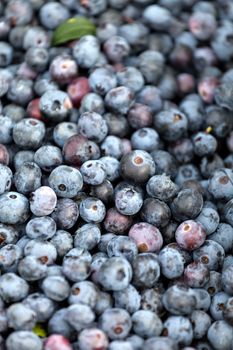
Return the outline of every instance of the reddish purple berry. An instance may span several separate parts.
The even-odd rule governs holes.
[[[64,84],[68,83],[73,79],[77,77],[78,72],[78,68],[76,63],[73,59],[68,56],[56,56],[52,61],[49,68],[50,72],[52,78],[60,84]]]
[[[44,346],[44,350],[72,350],[72,347],[68,339],[66,338],[62,335],[56,334],[51,334],[47,339]]]
[[[80,333],[78,339],[79,349],[82,350],[107,350],[108,348],[108,341],[107,337],[103,331],[99,329],[95,328],[88,328],[90,329],[86,329],[81,332]]]
[[[0,144],[0,164],[8,165],[9,163],[9,154],[7,148],[2,144]]]
[[[202,225],[199,223],[192,220],[188,220],[183,222],[183,223],[179,225],[175,233],[176,240],[179,246],[184,249],[187,250],[194,250],[200,247],[204,242],[206,238],[206,233]]]
[[[208,268],[203,264],[199,262],[193,262],[186,266],[186,267],[184,271],[184,280],[186,284],[190,287],[196,288],[200,288],[204,286],[209,280],[210,273],[209,272]]]
[[[116,208],[112,208],[108,210],[104,221],[104,228],[109,232],[120,234],[127,232],[127,231],[132,224],[133,223],[133,219],[131,216],[127,216],[122,214],[118,212]]]
[[[159,251],[162,246],[163,242],[163,239],[159,229],[149,223],[141,222],[132,226],[130,230],[128,235],[136,242],[138,249],[141,252],[152,252]]]
[[[67,92],[72,102],[74,107],[79,107],[82,100],[85,95],[90,92],[90,89],[88,79],[85,77],[79,77],[71,82],[68,87],[67,90]]]

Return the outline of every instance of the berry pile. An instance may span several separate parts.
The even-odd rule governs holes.
[[[0,350],[233,350],[233,0],[226,0],[0,0]],[[59,28],[79,22],[89,24],[78,32],[79,38],[65,41],[67,37],[59,36],[59,46],[53,37]],[[92,34],[84,34],[88,27]]]

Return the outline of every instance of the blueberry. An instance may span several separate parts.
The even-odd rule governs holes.
[[[98,279],[100,284],[107,290],[119,291],[125,289],[129,284],[132,278],[132,268],[128,261],[125,258],[121,257],[111,257],[103,263],[100,267],[98,274]]]
[[[51,317],[55,310],[55,304],[51,299],[47,298],[44,294],[40,293],[35,293],[28,295],[23,301],[23,303],[36,313],[36,318],[38,322],[43,322],[47,321]]]
[[[37,216],[43,216],[51,214],[54,210],[56,206],[57,202],[57,198],[55,193],[50,187],[46,186],[41,186],[43,187],[39,187],[36,191],[32,193],[30,203],[30,208],[33,214]]]
[[[120,85],[125,86],[129,88],[135,93],[136,93],[142,89],[144,85],[144,79],[141,72],[137,69],[134,67],[126,67],[125,69],[117,73],[117,78],[119,86]]]
[[[19,234],[17,230],[13,227],[9,225],[0,224],[0,247],[4,246],[8,244],[14,244],[18,240]]]
[[[146,340],[144,346],[145,344],[146,349],[151,350],[152,350],[158,347],[159,349],[164,350],[175,350],[177,349],[177,345],[173,339],[166,337],[160,336],[158,337],[152,337]]]
[[[83,249],[79,248],[74,248],[69,251],[64,257],[62,265],[62,271],[65,277],[70,280],[74,282],[78,282],[87,279],[91,272],[91,260],[92,260],[91,256],[88,252]]]
[[[162,334],[167,336],[176,342],[181,346],[184,345],[190,345],[193,339],[193,332],[192,325],[190,321],[187,317],[181,316],[171,316],[167,318],[167,319],[164,323],[164,329]]]
[[[104,102],[103,98],[99,95],[95,93],[87,91],[88,92],[84,95],[82,92],[82,97],[81,101],[80,110],[81,113],[90,112],[95,112],[101,115],[104,113],[105,109]]]
[[[147,193],[151,196],[163,201],[167,202],[171,200],[177,193],[178,188],[177,188],[176,184],[172,182],[168,176],[164,175],[155,175],[151,177],[147,183],[146,190],[147,188]]]
[[[8,303],[20,301],[26,297],[29,291],[29,286],[27,282],[25,280],[14,273],[6,273],[0,277],[0,295],[4,301]]]
[[[55,247],[57,251],[57,253],[59,257],[63,257],[69,250],[73,248],[73,239],[72,235],[68,232],[63,230],[57,230],[55,234],[52,237],[51,242]]]
[[[208,282],[209,278],[209,273],[210,275],[208,268],[203,264],[199,262],[194,262],[188,265],[187,265],[184,271],[184,280],[187,285],[194,288],[200,288],[202,287]]]
[[[36,163],[32,162],[24,162],[18,169],[16,173],[15,171],[14,178],[14,184],[18,192],[23,194],[25,195],[34,191],[41,186],[41,179],[42,175],[41,171],[39,167]]]
[[[112,350],[121,350],[119,349],[126,350],[131,350],[133,349],[131,343],[127,341],[119,340],[116,340],[112,341],[109,345],[109,349]]]
[[[206,240],[204,244],[199,248],[194,251],[193,254],[194,261],[199,261],[206,265],[210,270],[216,270],[220,267],[222,266],[225,255],[225,254],[224,250],[222,246],[216,242],[211,240]]]
[[[99,114],[93,111],[83,113],[78,120],[77,129],[78,133],[97,143],[103,141],[106,136],[107,136],[108,130],[107,124],[103,117]]]
[[[181,253],[175,249],[172,248],[172,247],[166,246],[160,251],[159,256],[159,260],[162,274],[167,278],[172,279],[180,277],[183,274],[184,270],[184,260]]]
[[[158,83],[159,80],[163,73],[164,65],[164,59],[163,55],[159,52],[152,50],[147,50],[140,54],[139,59],[139,68],[145,79],[146,83],[150,83],[154,84]]]
[[[106,55],[109,60],[110,61],[115,63],[122,62],[124,58],[125,58],[129,55],[130,49],[130,47],[128,43],[123,37],[119,36],[114,36],[106,40],[103,46],[104,51]]]
[[[143,12],[143,17],[147,24],[148,23],[150,27],[156,30],[164,30],[166,31],[169,27],[171,23],[172,17],[170,11],[166,9],[163,7],[156,5],[150,5],[152,6],[147,6]]]
[[[56,27],[67,19],[68,19],[70,14],[69,13],[68,9],[60,3],[52,2],[51,3],[43,5],[40,10],[39,15],[40,20],[43,26],[49,29],[55,29]]]
[[[227,302],[229,298],[229,295],[222,291],[215,294],[212,298],[210,308],[209,310],[211,315],[214,320],[222,320],[223,318],[223,313],[225,309],[225,305]]]
[[[218,320],[220,321],[215,321],[209,328],[208,330],[207,337],[211,345],[217,350],[226,350],[230,349],[232,345],[233,335],[232,327],[222,320]],[[224,337],[221,336],[224,334]]]
[[[173,286],[167,289],[163,295],[162,302],[163,300],[163,304],[167,311],[175,315],[187,315],[192,313],[196,306],[196,301],[195,294],[192,288],[187,287],[189,286],[183,285],[173,285]]]
[[[40,146],[45,136],[45,127],[43,122],[30,118],[26,118],[28,119],[23,119],[14,125],[13,130],[13,137],[14,141],[18,146],[22,148],[31,150],[32,149],[38,149]]]
[[[233,108],[233,106],[231,102],[232,92],[233,94],[231,83],[229,82],[224,82],[226,83],[222,83],[215,91],[215,98],[216,102],[220,107],[224,107],[231,111]]]
[[[162,315],[163,307],[162,300],[162,296],[160,292],[157,288],[153,288],[149,289],[144,289],[141,294],[141,309],[146,310],[150,310],[154,312],[158,315]]]
[[[57,56],[51,61],[49,69],[52,79],[56,81],[58,84],[62,85],[68,83],[69,83],[77,76],[78,72],[78,68],[76,63],[75,60],[68,56],[63,54],[64,55],[59,55]]]
[[[22,150],[24,151],[18,151],[15,155],[13,160],[14,166],[16,171],[19,171],[18,170],[24,163],[29,162],[33,162],[34,160],[34,151],[26,150]]]
[[[233,317],[232,310],[233,312],[232,308],[233,300],[231,296],[230,299],[229,297],[225,303],[223,313],[223,317],[225,321],[227,321],[232,327],[233,320],[232,315]]]
[[[60,349],[68,350],[72,350],[71,344],[70,343],[68,339],[62,335],[58,334],[51,334],[47,339],[45,343],[44,350],[56,349],[57,345],[59,344]]]
[[[2,193],[9,191],[11,187],[12,183],[12,175],[13,175],[11,170],[8,166],[0,164],[0,173],[1,179],[0,190],[0,194],[4,194]]]
[[[132,148],[134,149],[147,151],[148,152],[154,151],[154,150],[159,148],[159,136],[157,132],[154,129],[150,128],[140,128],[132,134],[131,139]]]
[[[134,259],[132,263],[133,273],[133,283],[136,287],[151,288],[153,287],[155,283],[159,280],[160,274],[160,266],[156,255],[152,253],[142,253],[137,255]]]
[[[218,213],[215,209],[206,207],[207,208],[204,207],[196,219],[199,223],[201,223],[205,230],[207,235],[209,235],[215,231],[219,226],[219,220],[220,220]],[[221,225],[226,225],[224,224],[220,224]],[[228,227],[227,225],[226,228]],[[229,232],[230,234],[230,229]]]
[[[42,350],[42,341],[36,334],[31,331],[25,331],[21,330],[23,331],[16,331],[11,333],[8,337],[6,341],[7,348],[10,350],[15,350],[20,348],[22,350],[34,349],[35,350]]]
[[[74,332],[73,328],[70,326],[66,319],[67,313],[67,308],[62,308],[56,311],[55,311],[51,317],[48,322],[48,330],[49,334],[57,334],[61,336],[62,335],[68,338],[72,337],[72,336]]]
[[[66,230],[72,228],[75,224],[78,218],[79,214],[78,206],[75,201],[69,198],[60,198],[62,199],[58,199],[55,209],[51,215],[53,219],[54,219],[56,223],[58,228]]]
[[[101,329],[95,328],[89,328],[80,332],[78,338],[78,342],[80,350],[84,350],[90,348],[88,349],[93,349],[93,347],[101,348],[104,350],[106,350],[108,346],[108,340],[106,335]]]
[[[29,256],[31,255],[36,258],[40,260],[42,264],[50,265],[51,264],[55,262],[57,258],[57,252],[55,247],[52,243],[38,239],[32,239],[27,242],[24,248],[24,254],[25,256]]]
[[[88,305],[76,303],[68,307],[67,312],[66,319],[69,324],[77,331],[79,331],[86,328],[87,327],[94,321],[95,317],[94,313]]]
[[[76,169],[72,167],[64,165],[59,165],[61,166],[56,167],[51,173],[49,177],[49,184],[54,191],[58,196],[68,198],[72,198],[76,196],[77,194],[81,189],[83,185],[83,181],[81,173]]]
[[[23,195],[19,193],[15,192],[7,192],[0,195],[0,222],[4,224],[18,224],[23,223],[28,219],[29,215],[29,206],[28,199]]]
[[[104,205],[102,201],[96,198],[92,197],[87,197],[81,201],[79,209],[80,209],[80,215],[84,221],[88,222],[97,223],[101,222],[104,218],[106,213],[106,210]]]
[[[209,280],[204,287],[208,292],[210,295],[211,297],[222,290],[221,275],[219,272],[214,271],[210,271],[210,275]]]
[[[72,136],[77,134],[77,126],[75,123],[67,122],[60,122],[62,123],[58,123],[53,130],[53,137],[54,141],[59,147],[63,147],[66,141],[67,140]],[[44,147],[48,147],[48,149],[55,150],[54,147],[54,146],[47,145]],[[58,149],[57,152],[58,153],[59,153]]]
[[[127,231],[132,224],[132,217],[130,216],[126,216],[120,213],[115,209],[117,208],[110,208],[107,212],[105,217],[104,224],[105,229],[110,232],[115,233],[119,233],[119,234],[127,232]]]
[[[136,224],[135,224],[130,228],[129,233],[128,232],[129,237],[133,239],[137,245],[139,251],[141,252],[145,252],[147,251],[152,252],[156,252],[160,250],[163,244],[163,238],[159,230],[154,226],[148,223],[141,222]]]
[[[104,96],[107,92],[113,88],[115,88],[117,84],[117,79],[114,73],[110,68],[100,67],[101,68],[97,68],[92,72],[91,73],[89,77],[89,83],[93,91],[96,93]]]
[[[224,223],[220,223],[217,227],[216,231],[211,235],[208,237],[212,240],[218,243],[223,247],[225,252],[230,252],[233,242],[233,229],[231,225]]]
[[[175,234],[176,240],[179,246],[184,249],[189,250],[193,250],[199,248],[205,242],[206,234],[205,230],[201,224],[192,220],[187,220],[182,223],[177,229]]]
[[[118,187],[115,190],[115,204],[117,209],[121,214],[128,215],[132,215],[136,214],[140,210],[143,203],[143,199],[141,191],[137,187],[129,185],[126,183],[122,183],[121,187],[119,183]]]
[[[162,227],[166,226],[169,222],[171,217],[171,213],[170,209],[166,203],[157,199],[153,198],[147,198],[143,203],[142,208],[140,214],[142,220],[157,227]]]
[[[179,221],[196,218],[201,211],[203,206],[203,199],[202,195],[198,191],[191,189],[183,189],[178,193],[177,197],[175,197],[171,205],[171,209],[174,217],[177,221]]]
[[[0,127],[1,125],[0,134],[0,142],[4,144],[8,144],[12,142],[12,129],[13,131],[14,124],[10,117],[4,116],[6,117],[0,116]]]
[[[162,101],[162,92],[156,87],[152,85],[147,85],[137,94],[137,98],[136,101],[141,104],[146,105],[151,109],[152,113],[155,113],[161,110],[163,104]]]
[[[135,333],[142,337],[147,338],[155,336],[159,336],[162,331],[162,322],[158,316],[153,312],[149,310],[137,310],[132,316],[132,326]]]
[[[200,310],[195,310],[191,315],[191,320],[193,327],[193,335],[195,339],[202,339],[206,334],[211,324],[211,319],[209,315],[205,312]]]
[[[34,239],[38,238],[43,239],[48,239],[54,236],[56,232],[56,222],[50,217],[45,216],[45,217],[32,218],[27,224],[26,227],[26,233],[29,238]]]
[[[55,301],[61,301],[65,300],[68,296],[70,291],[70,288],[68,283],[64,277],[60,276],[47,276],[43,281],[41,287],[46,296],[51,299]]]
[[[113,309],[109,309],[105,311],[104,312],[100,317],[99,320],[99,324],[102,329],[107,335],[110,339],[124,339],[129,333],[132,326],[132,325],[131,319],[129,313],[123,309],[119,308],[115,308]]]
[[[77,247],[84,249],[90,250],[97,246],[100,240],[101,234],[100,230],[98,226],[94,224],[86,224],[82,226],[75,232],[74,242],[74,246]]]
[[[129,285],[127,288],[120,291],[115,291],[113,294],[116,309],[117,308],[121,308],[126,310],[130,313],[133,313],[137,311],[140,307],[140,303],[141,299],[140,295],[136,289],[133,285]]]
[[[99,297],[99,291],[94,283],[93,283],[89,281],[82,281],[80,282],[74,283],[71,288],[71,291],[69,297],[69,303],[72,304],[82,304],[87,305],[93,309],[96,305],[97,301]]]
[[[123,114],[127,114],[128,110],[129,110],[133,103],[133,99],[134,99],[132,91],[127,87],[123,86],[119,86],[117,87],[112,89],[107,92],[105,99],[105,103],[107,107],[117,113]]]
[[[12,102],[20,105],[23,106],[27,105],[33,98],[34,95],[33,90],[33,84],[32,80],[28,79],[24,79],[20,77],[16,77],[10,84],[9,89],[7,94],[7,98]]]
[[[85,35],[74,45],[73,50],[73,56],[76,60],[78,65],[83,68],[90,68],[94,66],[98,59],[100,54],[100,53],[99,43],[95,36],[89,35]]]
[[[114,191],[112,183],[108,180],[105,180],[102,184],[94,186],[91,187],[90,195],[94,197],[96,197],[100,199],[104,204],[108,204],[113,201]]]
[[[136,256],[138,252],[138,251],[137,247],[135,243],[131,238],[119,235],[111,238],[107,245],[107,253],[109,257],[117,256],[122,257],[124,257],[131,262]]]
[[[39,259],[37,257],[28,255],[21,260],[18,265],[18,271],[21,277],[27,281],[36,281],[41,279],[45,277],[47,272],[47,265],[43,264],[43,262]]]
[[[39,148],[35,153],[34,158],[34,162],[42,169],[47,172],[51,171],[58,166],[62,164],[62,156],[61,151],[58,147],[50,145],[44,145]]]
[[[69,114],[72,107],[72,105],[71,101],[69,97],[65,92],[58,90],[47,90],[42,96],[40,100],[40,110],[43,116],[47,119],[52,122],[60,122],[64,120]]]

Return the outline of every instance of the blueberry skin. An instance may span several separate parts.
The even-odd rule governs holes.
[[[201,176],[199,170],[195,165],[191,164],[183,164],[185,165],[181,165],[177,170],[176,176],[175,178],[175,182],[178,186],[182,186],[185,181],[191,180],[195,180],[199,181],[201,178]]]
[[[22,303],[16,303],[7,308],[7,314],[9,325],[9,326],[15,330],[30,330],[35,326],[36,320],[36,313],[27,306]]]
[[[97,223],[102,222],[105,216],[106,212],[105,206],[104,205],[102,201],[96,198],[92,197],[89,197],[81,201],[79,209],[80,211],[80,215],[84,221],[88,222],[89,223]]]
[[[233,334],[232,327],[222,320],[218,320],[220,321],[215,321],[210,327],[207,334],[207,337],[210,343],[214,348],[216,350],[230,350],[232,346],[233,336]]]
[[[27,223],[26,228],[26,233],[29,238],[34,239],[38,238],[43,239],[49,239],[53,237],[55,235],[56,231],[56,222],[50,217],[46,216],[44,217],[33,218]]]
[[[127,288],[120,291],[115,291],[113,294],[115,305],[116,308],[120,308],[124,309],[130,313],[131,314],[137,311],[140,307],[141,297],[139,293],[134,286],[130,284]]]
[[[132,268],[128,261],[125,258],[121,257],[111,257],[103,263],[100,267],[98,274],[98,280],[101,285],[105,290],[120,291],[128,287],[129,284],[132,278]]]
[[[28,79],[24,79],[20,77],[18,77],[11,81],[7,94],[7,98],[12,102],[20,105],[21,106],[25,106],[33,99],[34,95],[33,88],[33,84],[32,80]]]
[[[209,315],[205,312],[200,310],[195,310],[191,315],[191,321],[193,325],[193,335],[195,339],[202,339],[206,334],[211,324],[211,319]]]
[[[29,215],[29,204],[27,198],[23,195],[19,193],[15,192],[7,192],[0,195],[0,222],[4,224],[18,224],[23,223],[28,219]]]
[[[90,112],[95,112],[101,115],[104,113],[105,109],[104,102],[103,98],[99,95],[95,93],[91,92],[92,93],[87,93],[82,99],[81,103],[80,110],[81,113]]]
[[[9,225],[0,224],[0,248],[8,244],[13,244],[17,242],[19,235],[18,231],[13,227]]]
[[[7,116],[0,116],[0,127],[1,125],[0,134],[0,142],[3,144],[8,144],[12,142],[12,132],[14,125],[14,124],[11,118]]]
[[[82,189],[83,183],[83,179],[81,173],[76,169],[72,167],[65,165],[61,165],[57,167],[50,173],[49,180],[49,184],[56,194],[61,197],[68,198],[72,198],[76,196],[78,192]]]
[[[7,43],[0,41],[0,46],[1,56],[0,63],[0,67],[6,67],[10,65],[12,61],[13,57],[13,48]]]
[[[145,79],[146,83],[150,83],[154,84],[158,83],[159,79],[161,76],[163,72],[164,66],[164,58],[162,54],[160,52],[152,50],[147,50],[140,54],[139,59],[139,68]]]
[[[233,110],[233,106],[232,101],[231,102],[233,92],[232,87],[230,82],[223,82],[215,91],[215,100],[218,106],[226,108],[231,111]]]
[[[217,143],[216,139],[213,135],[202,132],[199,132],[193,137],[194,151],[197,156],[201,157],[205,156],[209,156],[215,153],[217,147]]]
[[[13,175],[11,170],[8,166],[1,164],[0,165],[0,175],[1,179],[0,188],[0,194],[4,194],[2,193],[9,191],[11,187],[12,181],[12,177]]]
[[[73,248],[73,239],[72,235],[68,232],[63,230],[57,230],[53,236],[52,237],[51,242],[55,247],[57,251],[58,256],[61,257],[65,256],[68,252],[69,250]]]
[[[18,192],[23,194],[25,195],[30,193],[34,191],[41,186],[41,183],[42,173],[40,168],[36,163],[32,162],[24,162],[18,169],[16,173],[15,171],[14,178],[14,184]]]
[[[82,226],[78,229],[75,232],[74,243],[74,247],[79,247],[83,249],[91,250],[95,247],[96,247],[100,240],[101,234],[101,232],[98,226],[94,224],[89,223]]]
[[[146,310],[150,310],[154,312],[158,315],[162,315],[163,310],[162,297],[161,293],[156,288],[152,288],[150,289],[144,289],[141,294],[141,309]]]
[[[24,151],[18,151],[15,155],[13,161],[15,170],[18,171],[19,169],[24,163],[29,162],[33,162],[34,160],[34,151],[26,150],[22,150]]]
[[[52,264],[56,261],[57,257],[57,253],[56,249],[52,243],[38,239],[32,239],[27,242],[24,248],[24,254],[25,256],[29,256],[31,255],[35,257],[41,261],[43,263],[47,265],[51,265]]]
[[[159,136],[157,132],[153,128],[145,127],[137,130],[132,134],[131,139],[132,148],[134,149],[143,150],[149,152],[154,151],[154,150],[159,148]]]
[[[144,200],[140,214],[142,221],[148,222],[149,223],[157,227],[162,227],[166,226],[169,222],[171,217],[171,213],[170,209],[166,203],[157,199],[153,198],[148,198]]]
[[[177,345],[175,341],[170,338],[161,336],[157,337],[153,337],[146,340],[144,345],[147,350],[153,350],[157,348],[161,349],[162,350],[177,350]]]
[[[230,295],[233,295],[233,279],[232,274],[233,270],[233,266],[229,266],[224,269],[222,273],[222,284],[224,291]]]
[[[56,144],[60,147],[63,147],[67,139],[72,136],[77,134],[77,126],[75,123],[69,122],[60,122],[54,127],[53,132],[53,139]],[[49,146],[52,147],[54,146]]]
[[[61,276],[47,276],[43,281],[41,285],[41,287],[45,295],[49,298],[55,301],[62,301],[66,299],[69,296],[70,290],[69,284],[65,278]]]
[[[202,210],[195,220],[201,223],[202,225],[205,229],[207,235],[209,235],[215,232],[215,230],[219,227],[219,222],[220,220],[218,212],[214,209],[213,208],[203,207]],[[220,224],[220,225],[224,225],[225,224]],[[213,235],[209,237],[211,238],[212,237]],[[227,226],[228,226],[227,224],[226,228],[227,230]]]
[[[42,341],[36,334],[31,331],[27,331],[21,330],[23,331],[15,331],[11,333],[8,337],[6,341],[6,345],[9,350],[15,350],[20,348],[22,350],[26,350],[30,349],[37,350],[42,350],[43,344],[42,346]]]
[[[67,308],[67,312],[66,319],[67,321],[70,325],[72,327],[77,331],[81,331],[81,330],[86,328],[87,327],[94,321],[95,317],[94,313],[88,305],[80,304],[73,304]]]
[[[135,333],[142,337],[147,338],[155,336],[159,336],[162,331],[162,323],[160,319],[156,314],[149,310],[137,310],[132,316],[132,321],[133,329]]]
[[[200,212],[202,210],[203,204],[203,198],[201,194],[197,191],[192,189],[184,189],[179,192],[177,196],[173,201],[171,205],[171,208],[174,218],[179,221],[196,218],[196,217]]]
[[[231,169],[221,168],[223,169],[217,169],[213,174],[209,180],[209,186],[208,188],[210,192],[214,197],[215,199],[222,200],[226,201],[231,199],[233,194],[233,187],[232,183],[233,177],[233,173]]]
[[[167,202],[171,200],[177,193],[178,189],[175,183],[172,182],[169,177],[163,174],[164,175],[155,175],[149,179],[146,186],[147,192],[149,195],[165,202]]]
[[[26,118],[28,119],[23,119],[14,125],[13,130],[13,139],[16,145],[17,145],[21,148],[30,150],[39,148],[45,136],[45,126],[43,122],[30,118]]]
[[[215,294],[212,298],[210,308],[209,310],[211,315],[214,320],[222,320],[223,318],[223,312],[225,308],[225,304],[226,304],[229,298],[229,295],[222,291]]]
[[[221,274],[218,272],[214,271],[210,271],[210,278],[209,280],[204,287],[208,292],[210,295],[211,296],[212,296],[221,291],[222,289]]]
[[[133,215],[137,213],[141,208],[143,204],[143,199],[141,191],[136,187],[125,183],[119,189],[119,187],[115,189],[115,204],[117,209],[121,214],[126,215]]]
[[[170,153],[163,150],[156,150],[152,152],[151,151],[151,155],[155,164],[156,170],[156,175],[161,175],[165,174],[167,176],[171,176],[173,179],[177,171],[177,164],[175,159]]]
[[[142,74],[139,70],[134,67],[127,67],[121,71],[117,73],[117,77],[118,83],[119,85],[126,86],[131,89],[134,93],[138,92],[143,88],[144,84],[144,79]]]
[[[114,112],[121,114],[127,114],[134,101],[134,97],[132,91],[127,87],[123,86],[119,86],[110,90],[109,90],[105,97],[105,103],[108,108]]]
[[[179,286],[180,285],[174,285],[166,290],[163,296],[162,301],[163,299],[163,304],[167,311],[175,315],[186,315],[191,314],[194,310],[196,306],[196,301],[195,294],[192,288],[190,288],[187,286],[183,285]]]
[[[155,128],[166,141],[175,141],[179,139],[187,131],[188,123],[187,117],[181,112],[179,110],[173,109],[169,109],[171,110],[162,111],[155,115],[154,120],[154,124]]]
[[[161,6],[155,5],[149,5],[151,6],[147,6],[143,12],[143,17],[147,24],[152,28],[159,31],[167,31],[171,23],[172,17],[170,11]]]
[[[106,168],[104,164],[104,163],[101,162],[101,160],[91,160],[83,163],[80,169],[84,182],[91,185],[99,185],[103,183],[107,176]]]
[[[114,340],[116,341],[112,341],[109,345],[109,350],[121,350],[119,349],[126,350],[131,350],[133,349],[131,343],[127,341],[121,340]]]
[[[54,29],[60,24],[69,18],[70,14],[67,8],[61,4],[54,2],[50,2],[52,3],[44,4],[41,8],[39,13],[39,17],[41,22],[44,27],[50,29]]]
[[[117,80],[116,76],[112,70],[110,68],[100,67],[101,68],[96,68],[90,75],[88,80],[91,88],[96,93],[103,96],[106,95],[107,92],[113,88],[115,88],[117,84]]]
[[[108,133],[108,128],[107,123],[103,117],[99,114],[98,113],[89,111],[82,114],[81,115],[78,120],[77,127],[77,131],[84,136],[93,141],[98,143],[104,140]]]
[[[225,305],[223,312],[223,319],[229,323],[232,327],[233,324],[233,310],[232,308],[233,300],[231,296],[226,302]]]
[[[222,266],[225,255],[225,254],[224,250],[222,246],[216,242],[211,240],[206,240],[204,244],[193,252],[193,257],[194,261],[199,261],[206,265],[207,266],[209,270],[217,270]]]
[[[27,256],[20,260],[20,261],[18,265],[18,271],[20,275],[24,280],[29,281],[36,281],[46,277],[47,271],[47,265],[43,264],[37,257],[33,256]]]
[[[47,298],[44,294],[40,293],[34,293],[29,295],[23,300],[23,304],[27,305],[29,307],[33,310],[34,310],[36,314],[36,318],[38,322],[46,322],[52,315],[55,311],[55,304],[51,299]]]
[[[44,145],[39,148],[35,153],[34,158],[34,162],[42,169],[47,172],[51,171],[58,166],[62,164],[63,160],[61,151],[58,147],[50,145]]]
[[[48,330],[49,334],[59,334],[64,336],[68,338],[68,339],[72,337],[74,333],[74,331],[73,329],[67,321],[66,319],[67,313],[67,308],[63,308],[54,312],[51,318],[49,319],[48,324]]]
[[[183,345],[187,346],[190,345],[193,339],[193,332],[192,325],[190,321],[187,317],[181,316],[171,316],[167,318],[167,319],[164,323],[165,330],[164,328],[163,334],[165,334],[175,341],[176,342],[181,346]]]
[[[210,239],[218,243],[223,247],[225,252],[227,253],[230,252],[231,249],[233,244],[233,229],[231,225],[224,223],[220,223],[217,228],[215,232],[209,236]]]
[[[51,215],[51,216],[55,221],[57,225],[58,228],[66,230],[72,228],[75,224],[78,218],[79,214],[78,206],[75,201],[69,198],[60,198],[62,199],[58,199],[56,207],[54,211]]]
[[[159,260],[161,267],[161,271],[164,276],[169,279],[173,279],[179,277],[183,274],[184,268],[184,261],[183,257],[180,252],[173,248],[168,246],[166,246],[160,251],[159,256]]]
[[[44,92],[44,93],[41,97],[39,107],[42,114],[45,118],[54,123],[61,122],[68,116],[72,107],[72,104],[68,95],[68,94],[62,91],[58,90],[48,90]]]
[[[85,35],[74,45],[73,50],[73,56],[75,59],[78,65],[79,66],[83,68],[91,68],[95,65],[99,58],[100,52],[99,42],[98,42],[97,38],[91,35]]]
[[[157,257],[157,255],[152,253],[141,253],[143,254],[138,254],[134,259],[132,263],[133,273],[133,285],[140,288],[140,287],[147,288],[152,288],[154,285],[158,280],[160,276],[160,266]]]
[[[9,303],[16,302],[22,300],[28,295],[29,291],[29,286],[27,282],[23,279],[14,273],[6,273],[0,277],[0,295],[5,302]]]
[[[93,282],[87,281],[83,281],[75,283],[74,283],[71,288],[71,289],[68,301],[69,301],[69,304],[82,304],[87,305],[92,308],[95,308],[95,306],[98,300],[99,296],[99,291],[97,287]]]
[[[71,281],[76,282],[82,281],[87,279],[91,272],[91,263],[92,259],[90,254],[86,251],[80,248],[76,248],[72,249],[64,256],[62,266],[62,272],[67,279]]]
[[[112,308],[107,310],[100,316],[99,321],[100,328],[104,331],[109,338],[114,340],[117,339],[124,339],[129,333],[132,326],[132,323],[130,315],[126,310],[119,308]]]
[[[108,135],[103,141],[101,144],[100,148],[103,156],[107,156],[114,157],[114,158],[119,159],[122,157],[123,153],[123,148],[122,141],[119,137],[112,135]]]

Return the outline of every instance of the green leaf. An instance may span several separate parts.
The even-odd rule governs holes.
[[[91,21],[84,17],[78,16],[80,17],[77,17],[71,18],[66,21],[57,27],[55,31],[54,32],[52,40],[52,45],[55,46],[65,43],[72,40],[80,39],[82,36],[87,35],[95,35],[96,31],[96,27],[95,26]]]

